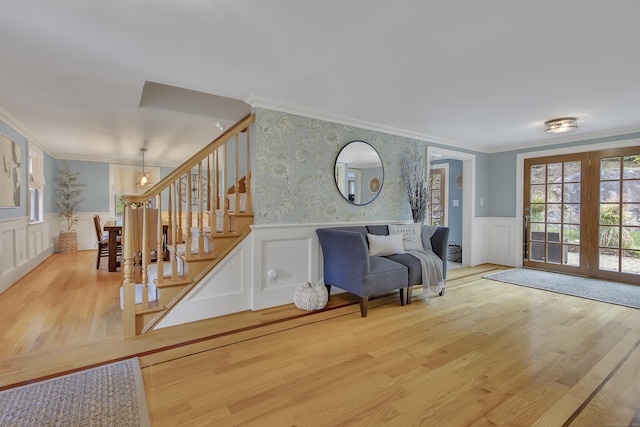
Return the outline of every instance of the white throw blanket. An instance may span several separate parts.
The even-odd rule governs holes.
[[[407,250],[406,252],[415,257],[420,261],[422,273],[422,282],[425,292],[434,291],[439,294],[444,289],[443,266],[443,260],[438,257],[432,250],[430,239],[436,231],[437,227],[433,226],[424,225],[421,231],[424,251],[414,250]]]
[[[422,273],[422,282],[425,292],[429,293],[430,291],[434,291],[435,293],[439,293],[444,289],[443,268],[443,261],[432,251],[408,250],[405,252],[415,257],[420,261]]]

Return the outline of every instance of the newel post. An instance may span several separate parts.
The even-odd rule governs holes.
[[[135,286],[133,262],[134,245],[133,226],[133,209],[129,203],[125,203],[124,210],[123,239],[122,237],[123,251],[122,268],[124,277],[123,286],[124,289],[123,294],[124,299],[123,304],[123,315],[124,337],[131,338],[136,336],[135,292]]]

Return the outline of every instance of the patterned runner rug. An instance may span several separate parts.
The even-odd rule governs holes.
[[[7,390],[0,392],[0,426],[150,426],[142,377],[138,359],[134,358]]]
[[[569,275],[522,268],[511,269],[482,276],[488,279],[560,293],[629,307],[640,309],[640,286],[631,285]]]

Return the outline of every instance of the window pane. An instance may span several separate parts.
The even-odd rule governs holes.
[[[547,190],[547,202],[550,203],[557,203],[561,202],[562,198],[562,184],[549,184]]]
[[[546,186],[544,185],[532,185],[530,188],[530,202],[535,203],[544,203],[546,199],[545,200],[546,194]]]
[[[598,268],[602,270],[615,271],[619,271],[619,251],[615,250],[605,249],[599,249],[599,264]]]
[[[548,227],[547,236],[547,241],[550,242],[559,242],[560,240],[560,227]]]
[[[563,223],[568,224],[580,224],[580,204],[563,204]]]
[[[563,201],[566,203],[580,203],[580,197],[581,183],[574,183],[572,184],[564,184]]]
[[[599,220],[600,224],[609,225],[616,225],[620,224],[620,206],[617,204],[600,204],[600,213]]]
[[[540,243],[532,242],[530,245],[530,253],[529,255],[531,260],[536,261],[544,261],[544,243]]]
[[[563,228],[563,242],[570,243],[579,244],[580,240],[580,226],[576,225],[564,225]]]
[[[554,244],[548,243],[547,246],[547,257],[546,261],[549,263],[559,264],[564,262],[564,258],[562,256],[562,245],[558,244]]]
[[[620,180],[620,157],[614,157],[612,158],[601,159],[600,164],[600,180]]]
[[[625,156],[623,160],[623,179],[640,179],[640,156]]]
[[[620,227],[600,226],[599,239],[599,246],[604,247],[611,247],[615,248],[619,247],[619,241]]]
[[[531,207],[531,221],[534,222],[544,222],[545,218],[545,205],[543,204],[531,204],[530,209]]]
[[[115,197],[115,212],[116,216],[123,216],[124,208],[124,206],[122,202],[122,194],[116,194]]]
[[[621,247],[627,249],[631,249],[640,250],[640,227],[622,227],[621,232]]]
[[[622,253],[622,258],[621,262],[622,264],[621,271],[624,273],[636,274],[640,274],[640,251],[633,251],[624,250]]]
[[[572,162],[564,162],[564,182],[581,182],[581,161],[574,161]]]
[[[619,181],[611,181],[607,182],[600,182],[600,202],[620,202],[620,185]]]
[[[623,214],[622,225],[640,226],[640,204],[622,204]]]
[[[579,266],[580,264],[580,246],[574,245],[569,245],[565,246],[567,252],[566,255],[566,265],[575,266]]]
[[[551,183],[560,182],[562,181],[562,163],[550,163],[552,164],[548,164],[548,171],[547,182]]]
[[[534,165],[530,167],[530,180],[531,184],[544,184],[546,181],[546,164],[540,165]]]
[[[640,202],[640,180],[632,180],[630,181],[623,181],[623,202]]]
[[[550,223],[561,223],[561,206],[563,205],[557,204],[547,204],[547,222]]]

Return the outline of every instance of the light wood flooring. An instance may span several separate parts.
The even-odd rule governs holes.
[[[413,304],[401,307],[395,294],[371,300],[368,318],[361,318],[353,297],[334,295],[326,311],[308,314],[290,305],[256,312],[245,312],[157,331],[130,340],[122,340],[118,291],[121,275],[95,269],[95,252],[89,251],[71,255],[55,255],[0,296],[0,388],[134,355],[140,358],[150,415],[154,426],[200,425],[315,426],[335,425],[448,426],[564,426],[640,425],[640,310],[628,308],[482,279],[482,275],[504,267],[487,265],[450,270],[445,297],[426,297],[415,290]]]

